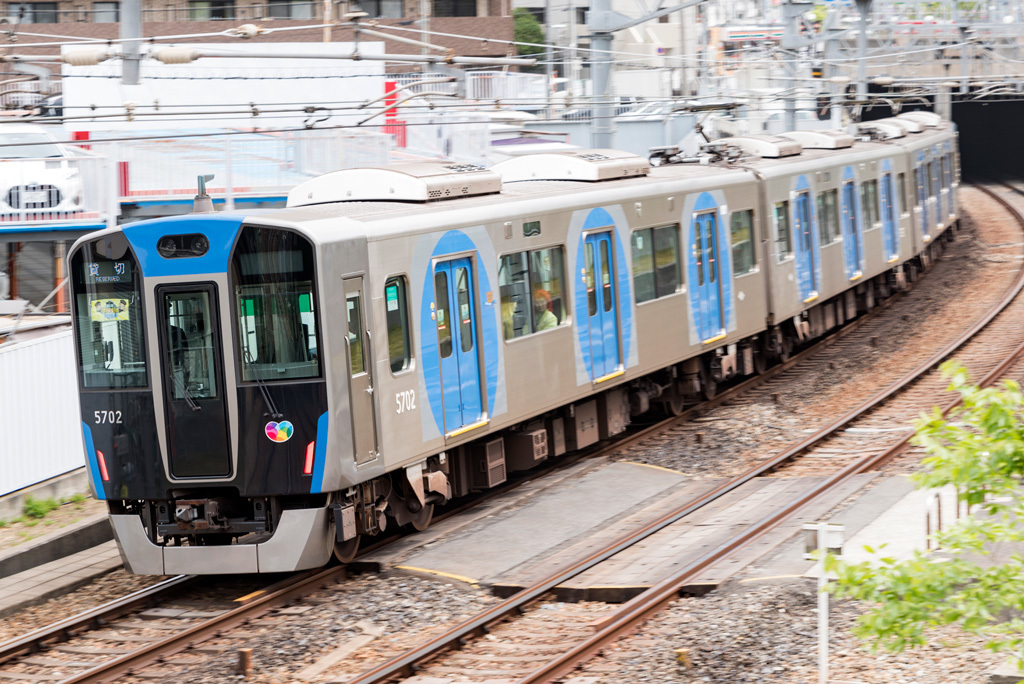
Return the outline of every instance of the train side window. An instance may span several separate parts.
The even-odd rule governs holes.
[[[839,229],[837,213],[837,190],[833,189],[824,191],[818,195],[817,201],[820,242],[823,246],[836,241],[839,235]]]
[[[408,315],[405,278],[397,277],[386,280],[385,286],[385,308],[390,365],[392,373],[397,373],[409,367],[410,363],[410,349],[408,329]]]
[[[468,268],[463,267],[456,270],[456,293],[460,331],[461,348],[462,352],[473,351],[473,337],[470,293]]]
[[[533,314],[534,324],[534,331],[541,331],[561,325],[565,319],[563,296],[564,271],[563,248],[559,247],[530,251],[530,279],[534,308]]]
[[[597,307],[595,275],[595,258],[592,242],[587,241],[585,245],[585,284],[587,289],[588,303],[588,316],[594,316],[597,312]]]
[[[527,253],[523,252],[504,256],[500,259],[499,280],[504,336],[506,340],[513,339],[532,332],[529,312],[530,306]]]
[[[633,272],[635,287],[635,301],[641,303],[673,294],[679,290],[682,278],[679,254],[679,237],[677,224],[653,229],[645,229],[634,232],[632,239]]]
[[[635,302],[642,303],[656,298],[654,266],[654,250],[652,234],[652,229],[636,230],[632,236],[632,265],[634,282]]]
[[[435,299],[436,309],[435,313],[438,336],[439,350],[441,358],[449,358],[452,354],[452,345],[451,322],[448,307],[448,282],[447,273],[443,271],[435,272]]]
[[[611,272],[612,268],[610,260],[609,247],[609,242],[603,239],[600,243],[601,253],[602,275],[603,310],[610,313],[612,306],[612,301]]]
[[[776,247],[776,253],[779,261],[791,255],[793,250],[789,220],[789,201],[775,202],[774,211],[775,209]]]
[[[941,160],[942,164],[942,174],[943,184],[948,190],[951,186],[951,170],[950,155],[947,154],[943,156]]]
[[[677,292],[680,286],[681,278],[681,270],[679,256],[679,239],[677,226],[674,225],[653,229],[655,289],[656,296],[660,298]]]
[[[756,265],[756,261],[753,237],[753,210],[748,210],[732,212],[730,223],[730,231],[732,250],[733,272],[736,277],[753,271]]]
[[[499,268],[499,280],[504,338],[508,340],[556,327],[566,320],[563,296],[564,288],[564,271],[563,250],[561,246],[512,254],[501,257]]]
[[[899,173],[897,176],[897,183],[899,195],[899,213],[907,213],[909,209],[906,199],[906,173]]]
[[[878,192],[877,188],[878,182],[876,178],[871,180],[865,181],[861,184],[861,197],[862,211],[865,221],[865,229],[869,229],[879,222],[879,213]]]
[[[352,376],[365,372],[363,349],[363,330],[360,309],[361,305],[360,296],[349,296],[346,301],[347,307],[347,312],[349,347]]]

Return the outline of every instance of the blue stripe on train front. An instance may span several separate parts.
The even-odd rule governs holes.
[[[106,498],[93,439],[91,428],[83,421],[82,426],[84,442],[86,453],[86,466],[88,470],[95,495],[98,500],[105,500]]]
[[[314,463],[310,488],[311,493],[322,492],[326,460],[327,445],[329,430],[329,413],[325,412],[318,418],[316,434],[316,443],[314,455]]]
[[[472,252],[477,280],[476,294],[482,334],[488,415],[493,415],[498,382],[499,366],[498,348],[499,332],[496,306],[499,298],[492,295],[492,300],[487,302],[487,293],[493,293],[487,273],[476,245],[467,234],[459,230],[450,230],[439,239],[431,254],[431,260],[449,255],[465,256]],[[433,263],[427,265],[421,302],[420,323],[420,337],[422,372],[433,418],[439,432],[445,434],[443,398],[436,324],[431,314],[434,301]]]
[[[207,215],[203,214],[159,219],[129,224],[123,227],[123,232],[131,244],[139,260],[142,273],[147,277],[190,275],[226,272],[230,252],[244,217],[229,214]],[[204,256],[168,259],[161,256],[156,249],[159,239],[166,235],[182,235],[194,233],[203,234],[209,242],[209,248]]]

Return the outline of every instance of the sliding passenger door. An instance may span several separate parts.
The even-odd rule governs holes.
[[[616,371],[620,364],[619,341],[617,317],[617,301],[614,284],[615,280],[612,258],[611,234],[607,232],[588,235],[585,239],[585,276],[587,292],[588,312],[587,322],[592,364],[595,379],[599,379]]]
[[[856,214],[857,202],[855,183],[851,181],[844,182],[842,190],[842,231],[845,263],[847,278],[853,280],[861,277],[862,273],[861,267],[862,261],[861,243]]]
[[[374,398],[372,339],[367,320],[362,277],[346,279],[343,282],[346,300],[347,324],[347,344],[349,353],[350,369],[351,406],[353,425],[354,454],[357,465],[377,459],[378,443]]]
[[[806,303],[815,300],[818,295],[817,270],[817,256],[810,210],[810,196],[808,192],[800,192],[796,197],[794,204],[794,225],[796,236],[796,266],[801,300]]]
[[[695,220],[695,243],[693,247],[693,253],[697,263],[697,286],[699,303],[698,320],[699,335],[703,343],[707,343],[725,336],[720,277],[720,265],[717,229],[717,212],[712,211],[696,215]]]
[[[482,419],[480,366],[476,325],[475,298],[471,261],[468,257],[437,263],[434,270],[435,322],[437,329],[445,430],[448,434]]]
[[[898,226],[894,204],[892,174],[887,173],[882,176],[881,193],[881,215],[883,226],[883,246],[887,262],[893,262],[899,259],[899,249]]]

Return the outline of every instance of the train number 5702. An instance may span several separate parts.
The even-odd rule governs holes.
[[[415,390],[409,390],[396,393],[397,414],[401,414],[415,409]]]
[[[94,412],[95,424],[102,424],[106,423],[110,424],[122,424],[122,411],[108,411],[98,410]]]

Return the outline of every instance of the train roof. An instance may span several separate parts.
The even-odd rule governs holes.
[[[376,185],[364,182],[369,176],[356,169],[325,175],[296,187],[292,194],[300,198],[297,206],[238,213],[247,222],[301,228],[317,241],[330,242],[364,235],[371,241],[453,227],[503,221],[514,215],[536,215],[637,200],[643,197],[689,193],[741,184],[753,180],[752,170],[770,178],[881,159],[909,150],[916,151],[949,139],[955,125],[927,117],[913,117],[914,128],[921,131],[886,141],[858,139],[850,146],[844,134],[809,134],[778,138],[777,142],[757,140],[754,149],[771,151],[773,143],[788,155],[772,158],[751,155],[748,147],[742,158],[704,163],[677,163],[651,167],[643,157],[610,150],[577,150],[567,153],[564,163],[550,154],[538,155],[533,163],[517,159],[486,169],[441,160],[407,167],[374,169]],[[435,201],[392,201],[388,194],[410,200],[422,195]],[[477,187],[464,192],[473,178],[478,180]],[[333,187],[323,179],[334,178],[339,187]],[[589,175],[596,180],[566,180],[574,177],[585,178]],[[840,149],[828,149],[830,138]]]
[[[525,212],[537,214],[623,201],[638,197],[638,188],[646,195],[696,191],[710,186],[721,187],[748,182],[753,178],[749,171],[726,166],[693,164],[650,168],[650,175],[603,181],[528,180],[503,183],[499,192],[432,202],[358,201],[334,202],[246,213],[247,222],[258,222],[302,224],[322,239],[330,240],[339,219],[351,229],[362,223],[369,239],[381,239],[399,234],[426,232],[438,229],[440,224],[457,225],[479,224],[509,218],[509,203],[531,203]],[[416,217],[415,227],[408,222],[409,217]]]

